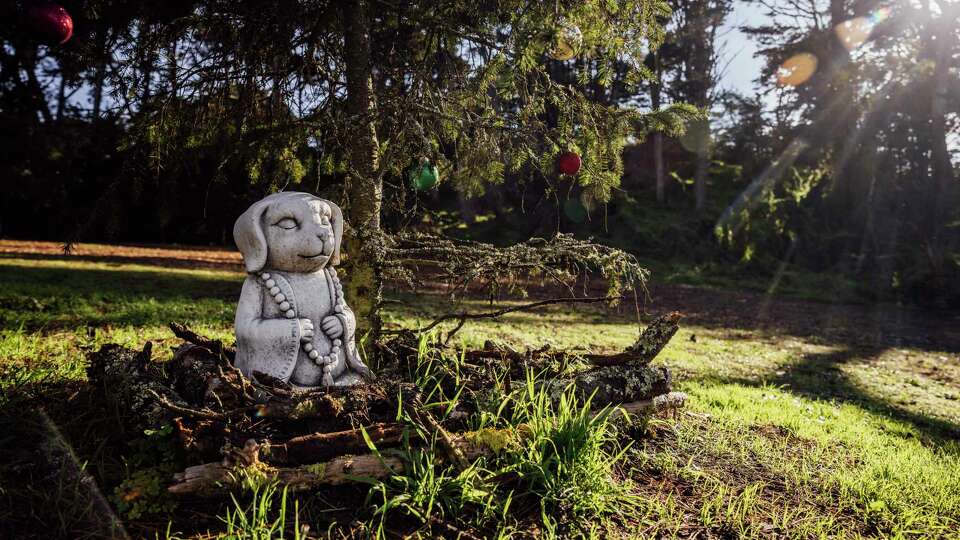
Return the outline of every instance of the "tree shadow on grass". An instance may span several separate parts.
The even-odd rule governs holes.
[[[908,347],[924,350],[960,352],[960,312],[935,311],[889,304],[866,304],[830,303],[787,299],[750,291],[736,291],[677,286],[658,286],[650,288],[655,303],[649,307],[653,315],[675,310],[685,313],[685,323],[712,329],[756,331],[779,336],[790,336],[821,344],[860,348],[895,347]]]
[[[874,357],[883,352],[884,348],[863,348],[849,347],[834,351],[805,354],[798,362],[781,367],[774,378],[761,380],[738,377],[716,379],[717,382],[737,384],[752,387],[758,387],[768,384],[783,386],[789,393],[815,400],[852,404],[869,412],[903,422],[915,428],[916,435],[908,430],[897,434],[910,439],[917,435],[923,444],[960,454],[960,446],[944,443],[960,441],[960,425],[951,421],[922,414],[897,405],[886,399],[873,395],[866,389],[852,381],[842,366],[864,358]]]

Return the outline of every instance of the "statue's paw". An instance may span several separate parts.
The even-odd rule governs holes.
[[[300,338],[302,342],[312,342],[314,337],[314,328],[313,323],[309,318],[298,319],[300,326]]]
[[[329,316],[324,318],[321,323],[321,327],[326,335],[334,339],[342,337],[344,331],[342,322],[338,316]]]
[[[375,377],[371,370],[366,366],[362,364],[355,367],[356,372],[366,381],[371,381],[375,380]]]

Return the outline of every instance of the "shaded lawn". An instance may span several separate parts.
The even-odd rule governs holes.
[[[778,536],[954,536],[960,525],[960,395],[960,362],[951,343],[940,345],[927,339],[842,339],[855,331],[858,320],[849,321],[848,333],[782,331],[775,325],[743,325],[749,317],[711,318],[707,308],[681,330],[658,360],[674,368],[677,388],[692,395],[688,410],[674,421],[654,422],[630,450],[631,476],[644,499],[640,511],[641,535],[686,536],[700,531],[715,535]],[[166,329],[167,322],[181,321],[206,334],[231,341],[234,303],[243,277],[239,272],[164,268],[142,264],[5,257],[0,258],[0,384],[8,387],[34,379],[83,378],[82,352],[111,341],[137,348],[150,339],[161,357],[177,342]],[[638,325],[631,305],[613,311],[601,308],[549,308],[537,313],[514,313],[499,320],[469,322],[454,339],[473,347],[491,338],[521,347],[543,345],[613,351],[634,341]],[[445,309],[443,298],[395,293],[385,318],[389,326],[423,324]],[[485,302],[466,301],[465,308],[485,311]],[[684,310],[684,305],[661,305],[660,310]],[[739,310],[756,309],[748,301]]]

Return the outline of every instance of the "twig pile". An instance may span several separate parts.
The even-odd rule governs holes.
[[[401,458],[381,456],[379,449],[397,447],[410,440],[410,422],[423,433],[433,434],[445,460],[463,470],[474,459],[501,450],[489,440],[520,442],[523,429],[504,429],[492,434],[463,431],[473,405],[467,398],[456,402],[440,422],[423,404],[419,389],[399,375],[418,361],[418,340],[412,332],[401,334],[374,349],[381,362],[380,382],[360,386],[299,392],[281,381],[259,373],[247,379],[233,365],[234,349],[198,335],[181,325],[171,324],[172,331],[185,342],[176,349],[173,359],[166,363],[152,361],[150,342],[140,352],[109,344],[91,355],[88,378],[106,399],[128,415],[135,428],[146,429],[172,423],[190,466],[176,476],[168,491],[178,495],[213,496],[227,492],[247,475],[276,480],[294,491],[350,482],[357,477],[383,478],[406,467]],[[664,367],[648,366],[677,330],[680,315],[673,313],[654,321],[628,350],[613,355],[579,354],[545,348],[523,352],[489,343],[481,350],[464,352],[460,380],[466,391],[481,391],[494,385],[493,365],[508,366],[507,377],[523,377],[526,370],[586,361],[595,366],[572,376],[554,378],[543,384],[558,395],[571,386],[582,399],[592,396],[594,406],[618,405],[621,413],[645,414],[682,407],[685,395],[670,392],[670,372]],[[408,423],[398,422],[398,411],[403,411]]]

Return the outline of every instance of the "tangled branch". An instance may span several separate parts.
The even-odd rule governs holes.
[[[477,288],[493,298],[503,293],[526,293],[526,286],[533,282],[551,282],[574,296],[576,283],[583,278],[585,285],[590,274],[599,274],[608,284],[607,296],[615,302],[628,290],[644,289],[649,272],[641,266],[634,256],[621,250],[574,238],[572,235],[560,234],[551,239],[534,238],[508,247],[498,247],[492,244],[421,233],[402,233],[391,238],[386,247],[386,272],[390,277],[402,280],[414,288],[424,285],[422,276],[429,275],[449,285],[451,297],[455,297],[472,288]]]

